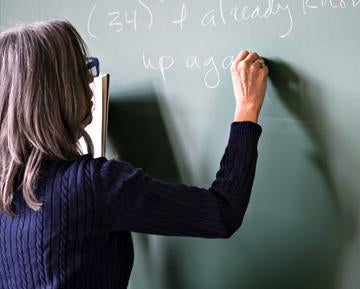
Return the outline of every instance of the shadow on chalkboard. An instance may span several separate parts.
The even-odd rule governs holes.
[[[161,112],[158,98],[155,93],[150,90],[145,93],[142,92],[125,94],[111,95],[109,107],[109,122],[108,137],[118,158],[129,162],[136,167],[142,167],[144,172],[159,180],[170,182],[181,182],[181,178],[179,169],[176,163],[175,154],[171,144],[164,118]],[[140,245],[145,255],[143,259],[146,264],[143,264],[143,268],[148,274],[149,281],[156,276],[157,269],[152,262],[156,262],[151,254],[150,241],[150,237],[145,234],[137,234]],[[165,276],[172,276],[171,288],[178,288],[175,280],[180,278],[176,266],[163,266],[165,271]],[[168,280],[159,281],[155,281],[161,283]]]
[[[175,157],[161,112],[155,95],[133,95],[130,97],[121,95],[121,97],[117,96],[112,96],[109,108],[109,138],[117,155],[123,160],[128,161],[135,166],[143,168],[145,172],[154,177],[167,181],[179,181],[180,177],[179,170],[176,164]]]
[[[317,150],[313,152],[309,157],[325,179],[331,193],[332,200],[336,208],[336,212],[341,213],[342,209],[341,210],[340,200],[336,191],[331,175],[328,162],[329,156],[326,151],[325,141],[322,136],[321,128],[326,126],[327,122],[322,111],[322,106],[319,102],[319,97],[314,97],[310,99],[310,93],[306,91],[307,87],[312,87],[312,91],[311,95],[319,95],[315,83],[311,83],[302,76],[301,78],[297,72],[284,62],[268,60],[267,61],[270,73],[269,72],[269,77],[282,102],[302,125],[305,130],[315,144]]]
[[[308,288],[309,284],[309,280],[317,280],[317,285],[316,289],[336,289],[336,279],[345,245],[355,234],[355,218],[346,211],[340,197],[340,193],[351,192],[350,188],[343,188],[343,192],[338,192],[332,178],[329,160],[333,157],[328,153],[325,141],[323,129],[327,127],[330,123],[324,111],[322,110],[323,106],[320,101],[318,85],[297,72],[290,66],[282,61],[266,59],[266,62],[269,68],[269,77],[279,97],[282,102],[300,123],[315,145],[315,149],[308,156],[312,163],[323,177],[329,192],[337,222],[334,226],[339,226],[339,231],[344,233],[338,241],[326,240],[324,235],[324,244],[319,244],[321,252],[316,252],[317,257],[311,256],[313,252],[309,251],[308,257],[304,256],[301,264],[302,268],[298,265],[287,269],[296,271],[298,276],[297,285],[294,287],[293,280],[289,280],[289,288]],[[307,89],[311,87],[311,92]],[[326,245],[327,241],[331,245]]]

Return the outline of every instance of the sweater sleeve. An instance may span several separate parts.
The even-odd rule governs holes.
[[[257,158],[257,145],[262,129],[258,124],[250,122],[232,122],[228,142],[221,160],[219,169],[214,180],[209,188],[205,188],[177,183],[166,182],[152,177],[144,172],[142,168],[137,168],[125,161],[112,159],[108,160],[104,157],[95,159],[92,178],[95,192],[104,202],[110,231],[123,230],[150,234],[212,238],[229,238],[241,225],[249,200],[253,183]]]

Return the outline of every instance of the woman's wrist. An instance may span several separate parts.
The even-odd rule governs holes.
[[[234,115],[234,121],[238,122],[241,121],[250,121],[256,123],[258,122],[258,118],[259,114],[258,110],[251,108],[250,109],[242,107],[236,107]]]

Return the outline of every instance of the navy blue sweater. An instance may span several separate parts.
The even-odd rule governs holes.
[[[257,145],[261,130],[260,125],[250,122],[232,122],[228,142],[215,179],[209,189],[182,184],[166,182],[153,178],[144,172],[142,168],[137,168],[125,161],[103,158],[94,158],[87,154],[75,161],[69,162],[61,161],[48,163],[45,176],[41,178],[36,191],[37,195],[44,203],[42,209],[36,212],[27,207],[20,193],[15,191],[13,206],[17,216],[11,217],[0,213],[0,289],[42,288],[84,288],[119,289],[127,287],[133,264],[134,253],[131,232],[178,236],[187,236],[209,238],[229,238],[241,225],[249,200],[254,177],[257,157]]]

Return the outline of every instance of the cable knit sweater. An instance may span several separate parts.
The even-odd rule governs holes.
[[[134,253],[131,232],[138,232],[152,234],[209,238],[229,238],[241,225],[249,200],[254,177],[257,157],[257,145],[261,130],[260,126],[251,122],[232,122],[228,142],[215,179],[208,189],[184,184],[166,182],[153,178],[144,172],[142,168],[137,168],[127,162],[103,157],[95,159],[88,154],[72,162],[59,161],[49,163],[43,177],[39,179],[36,194],[44,204],[39,211],[34,211],[27,207],[19,191],[15,191],[13,205],[16,216],[12,217],[0,213],[0,289],[84,288],[119,289],[127,287],[133,264]]]

